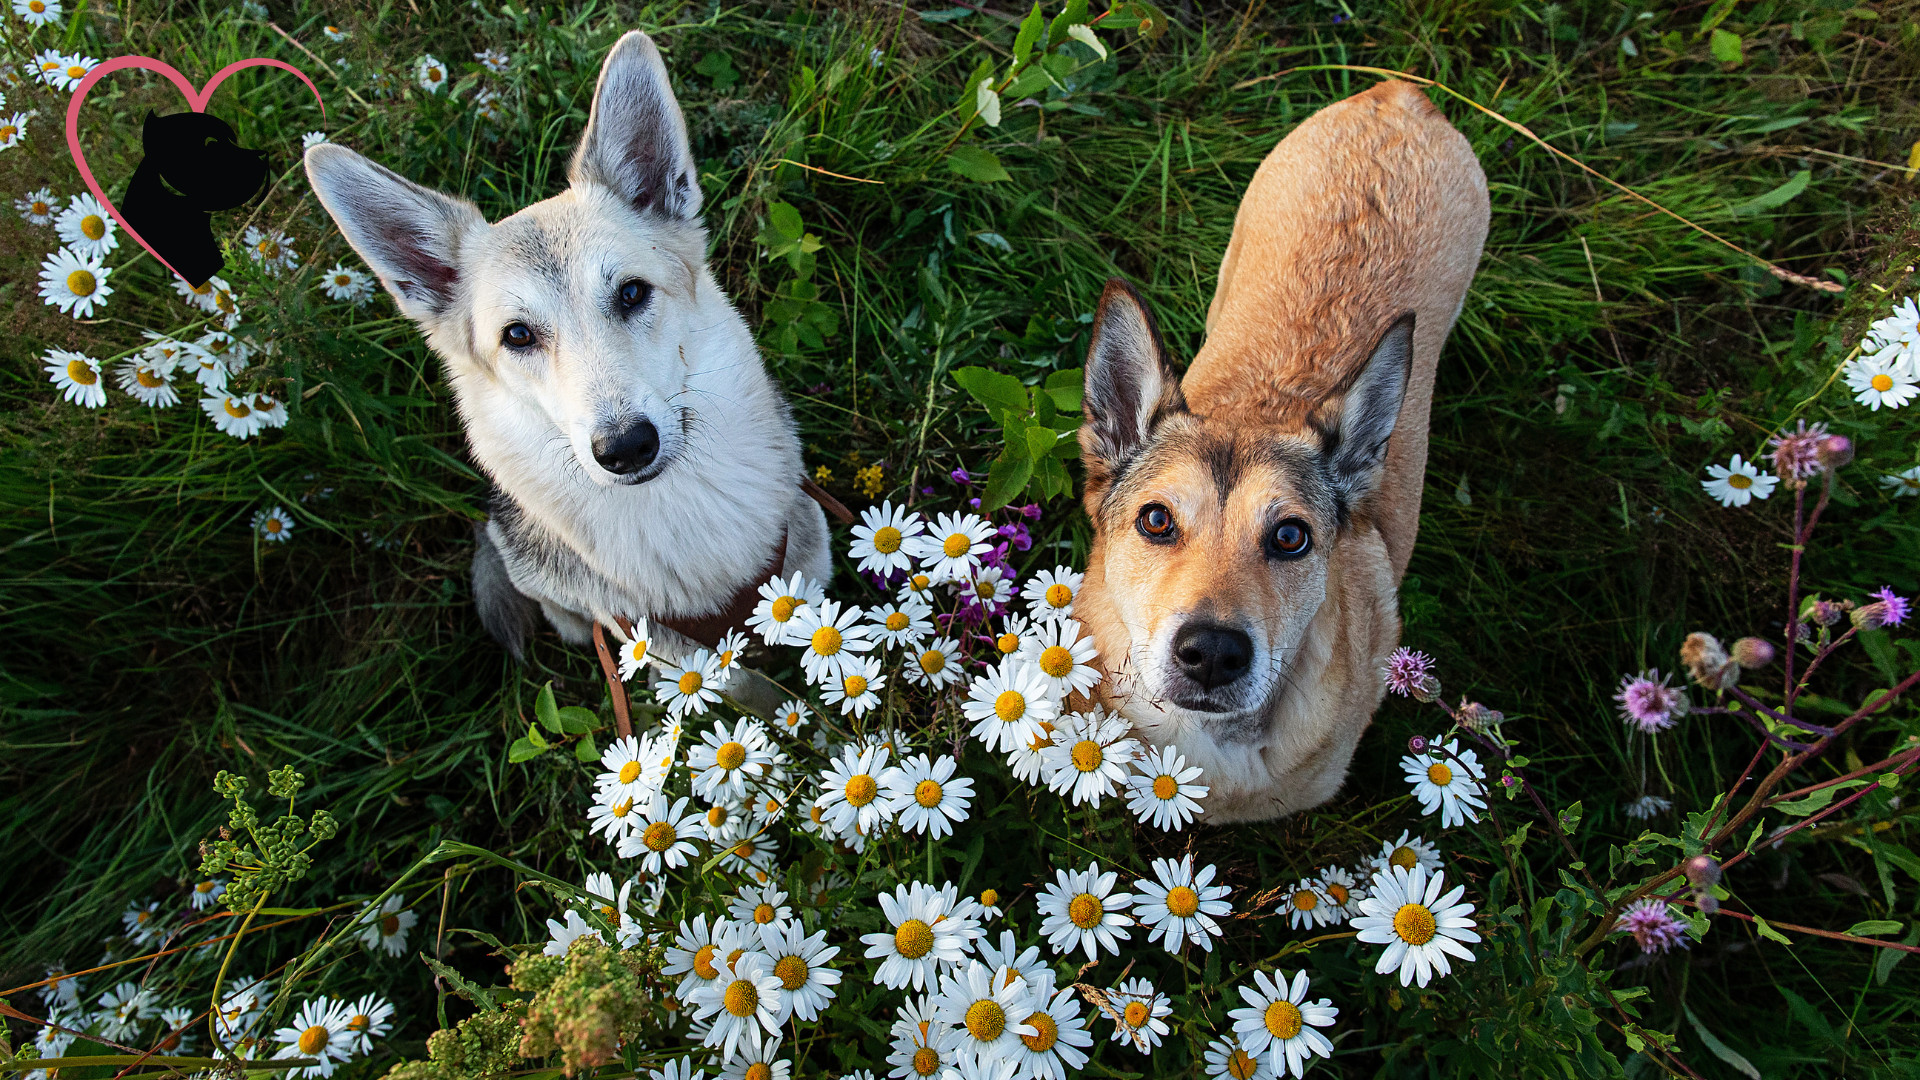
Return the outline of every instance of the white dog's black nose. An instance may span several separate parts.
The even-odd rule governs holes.
[[[592,442],[592,450],[595,461],[609,473],[624,476],[641,471],[653,462],[659,451],[660,442],[658,430],[650,420],[641,418],[619,429],[595,435]]]
[[[1173,643],[1173,658],[1180,671],[1190,680],[1208,690],[1231,683],[1246,674],[1250,667],[1253,649],[1250,637],[1240,630],[1218,624],[1202,623],[1189,623],[1178,632]]]

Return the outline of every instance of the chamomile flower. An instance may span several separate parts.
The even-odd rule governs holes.
[[[1445,976],[1452,970],[1449,955],[1471,962],[1475,957],[1463,944],[1482,940],[1473,927],[1473,905],[1460,902],[1465,887],[1458,886],[1443,895],[1445,874],[1418,866],[1409,871],[1394,867],[1373,876],[1368,897],[1359,902],[1360,914],[1350,921],[1362,943],[1387,945],[1374,970],[1382,975],[1398,967],[1402,986],[1415,982],[1424,989],[1435,973]]]
[[[1203,1055],[1205,1080],[1279,1080],[1264,1058],[1249,1054],[1232,1034],[1212,1040],[1207,1046]]]
[[[116,378],[122,390],[144,405],[155,408],[171,407],[179,403],[180,397],[173,383],[172,366],[157,363],[145,355],[127,358],[119,367]]]
[[[619,664],[619,676],[622,681],[631,681],[634,677],[647,669],[648,652],[651,646],[650,626],[645,618],[633,621],[630,631],[615,629],[615,636],[619,643],[616,653]]]
[[[446,86],[449,79],[448,70],[442,62],[429,53],[423,56],[416,62],[414,72],[417,84],[428,93],[438,95]]]
[[[649,802],[631,831],[620,840],[616,853],[623,858],[640,858],[643,871],[650,875],[658,875],[669,869],[685,866],[697,852],[693,841],[705,835],[703,814],[689,811],[689,799],[683,796],[670,804],[663,798],[657,797]]]
[[[931,604],[933,595],[934,578],[923,570],[909,574],[903,581],[896,592],[896,600],[903,603],[915,599]]]
[[[396,893],[387,897],[378,907],[364,910],[360,917],[362,928],[357,935],[366,951],[382,950],[392,957],[400,957],[406,953],[408,931],[418,922],[418,914],[405,908],[405,895]]]
[[[473,54],[474,58],[488,71],[495,74],[504,74],[510,69],[511,59],[508,54],[500,50],[490,48]]]
[[[793,641],[803,647],[801,662],[809,682],[827,687],[840,676],[850,660],[872,648],[874,643],[869,637],[869,629],[862,621],[862,609],[853,605],[842,606],[837,601],[823,600],[800,609],[793,619]]]
[[[1113,1041],[1127,1043],[1143,1054],[1150,1053],[1171,1030],[1163,1018],[1171,1013],[1171,1006],[1165,994],[1158,991],[1148,979],[1136,977],[1123,983],[1117,988],[1107,993],[1108,1002],[1114,1011],[1115,1028],[1111,1036]]]
[[[248,400],[262,429],[283,428],[287,421],[287,411],[283,402],[278,399],[263,393],[253,393]]]
[[[1364,872],[1367,877],[1384,872],[1394,867],[1409,871],[1419,866],[1429,871],[1438,871],[1443,865],[1439,851],[1432,844],[1403,830],[1397,839],[1383,843],[1380,852],[1366,861]]]
[[[37,27],[56,23],[63,15],[61,0],[13,0],[13,12],[30,26]]]
[[[898,885],[892,893],[880,892],[877,897],[884,916],[892,927],[891,931],[865,934],[861,938],[867,958],[883,960],[873,978],[876,984],[899,990],[910,985],[916,992],[935,985],[940,963],[956,964],[965,958],[966,939],[946,917],[949,907],[940,891],[920,882]]]
[[[1357,903],[1366,896],[1366,887],[1357,883],[1354,874],[1348,869],[1338,866],[1329,866],[1319,870],[1317,883],[1330,902],[1330,917],[1326,920],[1330,925],[1344,922],[1358,912]]]
[[[61,248],[46,257],[40,265],[40,297],[47,303],[76,319],[92,317],[96,308],[104,308],[107,299],[114,291],[107,283],[113,271],[104,266],[99,256],[84,256],[68,248]]]
[[[1888,488],[1894,497],[1911,497],[1920,496],[1920,466],[1916,466],[1898,473],[1883,475],[1880,482],[1883,487]]]
[[[274,543],[284,543],[290,539],[294,528],[294,522],[284,509],[277,505],[255,512],[249,526],[263,541]]]
[[[1003,909],[999,906],[1001,897],[997,890],[989,888],[982,891],[977,898],[977,902],[980,906],[980,918],[982,922],[997,918],[1004,914]]]
[[[887,748],[878,746],[862,748],[850,746],[832,761],[819,780],[821,793],[814,804],[822,809],[826,823],[836,832],[844,836],[854,831],[857,826],[862,833],[868,834],[892,817],[894,809],[884,792],[889,752]]]
[[[54,198],[50,189],[45,187],[29,192],[14,202],[16,210],[24,221],[31,225],[39,226],[51,223],[55,218]]]
[[[804,575],[797,572],[787,579],[776,577],[759,587],[760,598],[747,622],[748,629],[760,635],[768,646],[794,643],[795,617],[806,607],[820,603],[825,598],[821,584],[807,580]]]
[[[26,131],[31,115],[27,113],[16,112],[10,115],[0,116],[0,150],[10,149],[24,141]]]
[[[346,1017],[346,1029],[355,1039],[352,1051],[362,1054],[371,1053],[376,1039],[384,1037],[390,1029],[395,1006],[391,1002],[377,994],[368,993],[350,1005],[342,1003],[342,1010]]]
[[[68,974],[64,965],[56,965],[46,970],[47,982],[39,991],[42,1001],[51,1009],[71,1009],[78,1003],[80,995],[80,979],[76,976]]]
[[[890,1028],[890,1051],[885,1061],[890,1067],[889,1080],[929,1080],[953,1065],[953,1055],[945,1049],[948,1026],[935,1016],[932,995],[910,996]]]
[[[303,134],[301,142],[302,153],[314,147],[328,142],[328,137],[323,131],[313,130]]]
[[[1100,682],[1101,674],[1096,666],[1097,654],[1092,635],[1084,633],[1079,623],[1067,617],[1035,624],[1031,633],[1022,639],[1021,654],[1045,678],[1056,699],[1074,692],[1089,692]]]
[[[330,42],[338,43],[348,40],[351,36],[350,32],[341,28],[331,25],[324,25],[322,29],[323,33]]]
[[[1022,590],[1022,596],[1027,600],[1029,613],[1034,622],[1038,623],[1070,617],[1074,600],[1079,592],[1085,576],[1066,566],[1059,566],[1053,569],[1041,571],[1030,578]]]
[[[193,910],[204,910],[214,906],[226,891],[226,881],[222,879],[207,879],[196,883],[190,893],[189,900]]]
[[[57,89],[71,91],[100,63],[98,59],[80,54],[73,54],[63,58],[63,65],[57,73],[47,81]]]
[[[978,569],[970,579],[961,579],[954,582],[956,592],[974,603],[986,608],[989,613],[996,614],[1008,603],[1012,595],[1012,584],[1010,576],[1002,568],[995,566],[986,566]]]
[[[923,753],[912,758],[902,758],[898,767],[888,770],[884,776],[887,797],[895,809],[901,829],[906,833],[928,832],[933,838],[952,834],[954,824],[968,820],[974,784],[970,778],[953,776],[958,764],[954,757],[943,755],[936,760]]]
[[[158,1007],[153,991],[139,986],[131,981],[124,981],[103,993],[97,1001],[102,1034],[113,1040],[124,1041],[136,1034],[145,1023],[158,1014]]]
[[[276,1030],[271,1039],[285,1044],[274,1056],[278,1058],[318,1058],[318,1064],[289,1070],[288,1076],[310,1078],[331,1076],[340,1064],[350,1058],[358,1041],[357,1035],[346,1028],[348,1017],[343,1011],[341,1003],[323,996],[307,1001],[296,1014],[291,1025]]]
[[[163,921],[157,900],[143,903],[131,902],[127,910],[122,913],[123,932],[135,945],[146,945],[161,935]]]
[[[723,636],[714,649],[715,666],[719,674],[720,684],[722,688],[730,681],[732,673],[739,668],[742,655],[747,645],[747,637],[735,629]]]
[[[775,729],[790,735],[797,734],[805,725],[811,717],[811,711],[804,701],[797,699],[791,699],[781,704],[775,711],[774,716]]]
[[[1053,743],[1054,723],[1041,721],[1038,733],[1031,737],[1024,746],[1019,746],[1007,752],[1007,760],[1014,777],[1024,783],[1036,786],[1044,786],[1047,774],[1045,752]]]
[[[1231,891],[1230,887],[1211,884],[1218,869],[1211,863],[1195,871],[1190,853],[1177,862],[1156,857],[1152,864],[1155,877],[1135,879],[1134,886],[1136,901],[1132,914],[1142,926],[1149,927],[1148,942],[1163,941],[1163,947],[1170,953],[1178,953],[1186,940],[1191,940],[1207,951],[1213,950],[1212,938],[1223,934],[1215,917],[1229,914],[1232,905],[1224,899]]]
[[[1290,982],[1283,973],[1254,972],[1254,986],[1240,985],[1239,992],[1247,1006],[1230,1011],[1235,1036],[1248,1053],[1265,1056],[1273,1074],[1300,1077],[1313,1057],[1331,1057],[1332,1043],[1316,1029],[1333,1025],[1338,1011],[1327,998],[1308,1002],[1309,979],[1305,971],[1298,972]]]
[[[988,673],[975,677],[970,686],[968,700],[962,703],[963,716],[974,725],[970,733],[991,752],[1006,752],[1027,744],[1040,732],[1040,723],[1053,721],[1058,715],[1058,706],[1044,678],[1038,671],[1014,657],[1009,657]]]
[[[63,400],[89,408],[100,408],[106,404],[105,382],[98,360],[81,353],[51,348],[43,358],[43,367],[52,383],[60,389]]]
[[[719,977],[692,990],[685,999],[698,1019],[712,1019],[713,1023],[703,1041],[705,1045],[718,1048],[724,1061],[731,1061],[740,1051],[754,1052],[768,1037],[778,1041],[786,996],[780,978],[769,971],[766,955],[750,950],[718,965]]]
[[[718,841],[722,854],[720,866],[724,871],[745,874],[762,884],[771,880],[770,868],[774,860],[775,844],[772,838],[762,833],[750,832]]]
[[[1131,764],[1143,753],[1139,742],[1129,735],[1130,725],[1125,718],[1096,706],[1092,712],[1067,714],[1055,721],[1049,744],[1040,751],[1049,790],[1070,798],[1073,804],[1089,803],[1097,808],[1103,799],[1126,785]]]
[[[909,683],[926,687],[935,691],[958,682],[965,676],[961,668],[958,643],[949,638],[942,637],[921,643],[903,665],[903,673]]]
[[[854,539],[848,554],[858,560],[857,570],[871,572],[884,578],[899,570],[911,570],[913,563],[912,549],[925,531],[925,522],[919,513],[895,507],[889,500],[877,507],[870,507],[862,512],[862,522],[852,528]]]
[[[1087,1048],[1092,1046],[1094,1038],[1079,1007],[1076,992],[1071,988],[1062,988],[1049,994],[1042,992],[1029,996],[1029,1012],[1023,1023],[1035,1029],[1035,1034],[1021,1036],[1009,1055],[1016,1076],[1045,1080],[1066,1080],[1070,1072],[1077,1072],[1088,1060]]]
[[[46,85],[55,85],[54,79],[58,78],[64,65],[65,57],[56,49],[50,48],[35,54],[31,61],[36,79]]]
[[[1010,614],[1003,620],[1000,633],[994,637],[993,642],[996,651],[1003,657],[1013,656],[1022,653],[1037,624],[1019,614]]]
[[[210,314],[222,314],[219,298],[224,295],[231,298],[231,289],[227,282],[218,276],[213,276],[199,286],[195,286],[176,276],[172,282],[174,290],[192,307]]]
[[[1920,357],[1920,307],[1913,296],[1895,301],[1889,315],[1872,322],[1862,343],[1863,350],[1895,362],[1903,362],[1911,371]]]
[[[574,941],[587,936],[600,936],[598,931],[576,910],[569,909],[563,913],[564,920],[546,919],[549,938],[543,949],[543,955],[557,957],[566,955]]]
[[[589,833],[602,833],[609,844],[615,846],[617,853],[622,842],[628,839],[642,819],[643,813],[639,801],[635,797],[600,790],[596,792],[587,814]]]
[[[1400,764],[1425,815],[1440,811],[1442,828],[1478,821],[1477,809],[1486,809],[1483,767],[1478,764],[1476,753],[1470,749],[1461,750],[1453,740],[1442,743],[1436,738],[1427,754],[1404,756]]]
[[[861,718],[880,704],[879,691],[885,687],[886,681],[877,658],[868,657],[843,663],[841,673],[825,686],[822,695],[822,703],[826,706],[839,705],[841,714]]]
[[[1002,930],[997,946],[993,942],[984,940],[978,946],[979,959],[990,968],[996,982],[1025,982],[1031,994],[1040,995],[1049,992],[1055,980],[1053,969],[1041,959],[1038,946],[1030,945],[1021,951],[1012,930]]]
[[[260,429],[259,421],[247,397],[216,393],[201,399],[200,404],[203,411],[213,422],[217,430],[228,436],[244,440],[256,434]]]
[[[1920,378],[1907,364],[1894,359],[1876,355],[1860,357],[1848,363],[1842,371],[1848,386],[1854,393],[1856,402],[1877,411],[1884,406],[1890,409],[1898,409],[1920,395]]]
[[[185,1006],[174,1006],[161,1011],[159,1015],[161,1031],[165,1032],[157,1044],[161,1052],[170,1054],[189,1053],[193,1050],[194,1039],[190,1028],[195,1027],[195,1010]]]
[[[871,638],[886,648],[915,647],[933,633],[930,606],[923,600],[913,598],[902,602],[884,604],[868,611],[868,633]]]
[[[601,771],[596,777],[597,798],[610,804],[631,799],[636,805],[645,806],[660,790],[665,781],[670,765],[652,738],[631,735],[614,740],[600,756]]]
[[[90,193],[84,192],[73,197],[55,220],[55,227],[61,242],[82,258],[102,259],[119,246],[118,225],[105,207]]]
[[[371,276],[338,262],[321,275],[321,289],[331,300],[361,304],[372,297],[373,283]]]
[[[825,944],[826,930],[821,930],[809,935],[799,921],[784,920],[761,926],[758,931],[761,949],[769,961],[769,970],[781,981],[784,999],[779,1020],[783,1025],[790,1015],[811,1023],[827,1009],[837,994],[834,988],[841,982],[842,973],[829,965],[842,949]]]
[[[732,921],[755,929],[777,923],[786,923],[792,921],[792,909],[787,904],[788,894],[772,886],[761,888],[746,885],[728,903],[728,916]]]
[[[263,229],[258,226],[250,226],[243,235],[242,239],[248,250],[250,257],[259,265],[262,272],[269,277],[277,277],[282,271],[295,268],[298,264],[298,256],[291,246],[291,240],[283,231]]]
[[[941,973],[939,993],[934,998],[935,1015],[947,1028],[947,1045],[963,1070],[972,1064],[1002,1062],[1014,1053],[1022,1037],[1038,1037],[1039,1031],[1024,1019],[1035,1011],[1025,983],[996,983],[990,968],[979,960],[968,960],[957,970]]]
[[[1276,914],[1286,914],[1290,929],[1312,929],[1335,921],[1336,916],[1333,910],[1336,906],[1318,881],[1311,878],[1302,878],[1286,890],[1280,901]]]
[[[743,1048],[732,1060],[722,1062],[716,1080],[791,1080],[793,1062],[778,1056],[781,1042],[780,1037],[769,1037],[759,1047],[752,1049]],[[688,1034],[703,1038],[706,1032],[690,1029]]]
[[[683,976],[673,995],[684,1004],[694,990],[710,985],[721,977],[719,965],[735,950],[749,947],[750,942],[742,928],[723,919],[715,919],[710,926],[706,914],[696,914],[691,923],[683,921],[679,924],[674,942],[665,948],[665,963],[661,970],[665,976]]]
[[[694,772],[693,789],[695,794],[706,800],[737,802],[746,798],[747,782],[767,776],[776,763],[775,755],[769,744],[765,730],[756,720],[741,717],[730,731],[724,720],[702,733],[702,742],[690,748],[688,764]]]
[[[696,1065],[692,1057],[684,1056],[668,1060],[662,1068],[648,1070],[648,1080],[706,1080],[706,1073],[700,1066]]]
[[[722,683],[716,659],[709,650],[699,649],[683,663],[670,668],[653,686],[657,699],[667,706],[669,715],[676,718],[706,714],[709,706],[721,702],[718,690]]]
[[[1098,960],[1101,948],[1117,956],[1119,942],[1131,938],[1127,928],[1135,922],[1126,912],[1133,904],[1132,893],[1112,891],[1117,881],[1117,871],[1101,872],[1099,862],[1094,862],[1082,871],[1056,870],[1056,880],[1048,884],[1036,902],[1037,911],[1043,916],[1041,931],[1056,955],[1065,954],[1078,945],[1090,960]]]
[[[953,514],[941,513],[925,534],[914,536],[909,551],[936,584],[945,581],[970,580],[984,555],[991,549],[991,541],[995,533],[993,526],[977,515],[969,513]]]
[[[1203,773],[1199,766],[1189,767],[1175,745],[1169,744],[1157,750],[1147,748],[1133,763],[1133,772],[1127,779],[1129,808],[1141,822],[1165,830],[1179,831],[1202,811],[1198,800],[1204,799],[1210,790],[1208,786],[1194,783]]]
[[[1771,474],[1759,471],[1754,464],[1745,461],[1736,453],[1727,466],[1713,464],[1708,466],[1709,479],[1702,481],[1701,485],[1709,495],[1720,501],[1723,507],[1744,507],[1755,498],[1764,500],[1770,496],[1778,482],[1778,478]]]

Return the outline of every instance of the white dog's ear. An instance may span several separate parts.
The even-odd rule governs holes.
[[[574,184],[595,183],[607,187],[642,210],[653,210],[675,219],[690,220],[697,216],[703,202],[683,115],[670,86],[667,69],[653,41],[640,31],[626,33],[608,54],[599,78],[587,126],[573,158],[568,177]]]
[[[1089,476],[1109,477],[1116,473],[1147,439],[1164,415],[1186,408],[1176,377],[1167,361],[1156,324],[1144,300],[1124,280],[1108,280],[1094,320],[1086,368],[1083,409],[1086,420],[1079,435]]]
[[[420,186],[346,148],[323,142],[306,151],[304,162],[311,185],[351,245],[394,296],[402,313],[423,324],[442,317],[453,303],[459,277],[457,256],[462,244],[487,223],[473,203]]]
[[[1410,378],[1415,314],[1408,312],[1398,317],[1378,338],[1366,363],[1339,389],[1329,396],[1317,409],[1315,423],[1321,432],[1323,452],[1343,499],[1350,505],[1374,491]]]

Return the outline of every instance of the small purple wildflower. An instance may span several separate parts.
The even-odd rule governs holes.
[[[1621,915],[1615,931],[1630,934],[1644,953],[1664,953],[1676,945],[1682,948],[1689,948],[1685,925],[1675,918],[1666,902],[1657,898],[1647,898],[1632,905]]]
[[[935,493],[935,489],[930,486],[925,486],[920,489],[920,494],[924,496],[930,496]]]
[[[1026,519],[1038,521],[1042,515],[1042,510],[1039,504],[1035,503],[1029,503],[1018,508],[1019,513]]]
[[[1803,486],[1807,480],[1821,473],[1828,467],[1823,460],[1823,451],[1828,433],[1824,423],[1816,423],[1810,426],[1802,419],[1795,430],[1770,439],[1768,444],[1774,448],[1769,455],[1775,471],[1790,487]]]
[[[1902,626],[1911,610],[1910,601],[1894,593],[1890,586],[1884,586],[1879,590],[1870,594],[1880,603],[1885,605],[1886,609],[1881,620],[1883,626]]]
[[[982,500],[976,497],[969,500],[969,506],[976,511],[980,509]]]
[[[1021,521],[1012,524],[1002,525],[997,528],[997,534],[1005,539],[1010,543],[1013,550],[1026,551],[1030,549],[1032,545],[1031,535],[1025,524]]]
[[[1644,733],[1650,735],[1666,730],[1689,710],[1683,691],[1667,684],[1668,676],[1662,676],[1654,669],[1623,677],[1615,700],[1619,702],[1622,719]]]
[[[1402,696],[1411,696],[1422,690],[1435,661],[1428,655],[1403,646],[1398,648],[1389,656],[1385,673],[1385,681],[1389,690]]]
[[[962,467],[957,467],[950,472],[950,478],[955,482],[962,485],[967,485],[971,483],[971,478],[968,472]]]

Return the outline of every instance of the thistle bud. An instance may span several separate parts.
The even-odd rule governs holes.
[[[1749,670],[1761,668],[1771,664],[1776,658],[1778,650],[1769,642],[1759,637],[1744,637],[1733,643],[1730,652],[1731,658],[1741,667]]]
[[[1741,666],[1734,662],[1716,638],[1703,632],[1694,632],[1686,638],[1680,650],[1680,657],[1694,681],[1709,690],[1726,690],[1737,684]]]
[[[1496,727],[1504,721],[1504,715],[1500,711],[1491,709],[1477,702],[1469,702],[1463,701],[1456,713],[1456,719],[1464,727],[1471,731],[1482,733]]]
[[[1879,630],[1888,624],[1889,605],[1881,600],[1854,609],[1850,614],[1852,625],[1857,629],[1863,631]]]
[[[1426,674],[1420,678],[1414,687],[1412,695],[1416,700],[1425,703],[1430,703],[1440,697],[1442,690],[1441,682],[1437,677],[1431,674]]]
[[[1697,889],[1706,889],[1718,884],[1722,876],[1722,868],[1719,862],[1703,852],[1688,859],[1682,865],[1682,871],[1691,886]]]
[[[1809,613],[1811,620],[1819,625],[1826,627],[1834,626],[1845,617],[1852,606],[1850,601],[1838,601],[1816,600],[1811,606]]]
[[[1417,756],[1425,755],[1429,747],[1429,741],[1425,736],[1415,735],[1408,740],[1408,749],[1411,754]]]
[[[1847,436],[1830,434],[1819,443],[1818,458],[1821,464],[1830,470],[1840,468],[1852,461],[1854,454],[1854,446]]]

